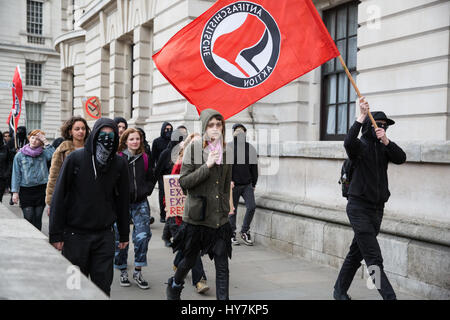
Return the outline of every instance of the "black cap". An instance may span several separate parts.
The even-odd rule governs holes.
[[[380,111],[375,111],[371,113],[375,121],[379,120],[383,120],[386,121],[387,125],[390,125],[388,126],[395,124],[395,120],[394,122],[393,120],[388,118],[384,112]]]
[[[237,123],[238,124],[234,124],[232,127],[233,133],[237,128],[241,127],[244,131],[245,132],[247,132],[247,130],[245,126],[243,124]]]

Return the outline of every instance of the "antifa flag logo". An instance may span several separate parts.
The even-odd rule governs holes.
[[[276,66],[280,52],[280,31],[275,20],[261,5],[244,1],[231,4],[217,11],[205,25],[202,35],[200,47],[203,61],[208,70],[217,78],[234,87],[246,89],[256,87],[269,78]]]

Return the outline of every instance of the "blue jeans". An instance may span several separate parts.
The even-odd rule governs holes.
[[[251,223],[255,213],[256,207],[254,192],[252,185],[248,184],[249,185],[235,185],[232,191],[233,204],[235,208],[234,214],[229,217],[229,222],[230,222],[233,233],[237,232],[236,231],[236,222],[237,210],[239,202],[240,197],[242,196],[245,202],[246,207],[246,211],[243,222],[241,230],[242,233],[246,233],[249,231]]]
[[[134,245],[135,261],[135,266],[140,267],[147,266],[147,258],[148,244],[152,235],[150,228],[150,209],[146,200],[139,203],[130,203],[130,215],[134,226],[133,227],[132,240]],[[115,248],[114,267],[117,269],[127,269],[128,250],[129,246],[124,249],[118,249],[119,241],[119,236],[117,226],[118,225],[114,224],[115,235],[116,239],[115,244]]]

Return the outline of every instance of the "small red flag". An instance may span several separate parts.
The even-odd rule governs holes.
[[[21,113],[21,105],[23,94],[22,82],[20,70],[19,66],[17,66],[13,77],[12,92],[12,97],[13,101],[10,113],[7,122],[12,131],[16,133]],[[14,117],[11,116],[14,114]]]
[[[227,119],[279,88],[335,57],[339,56],[339,52],[311,0],[285,0],[281,1],[265,0],[242,1],[230,0],[219,0],[209,9],[191,23],[175,34],[153,58],[158,69],[171,84],[192,104],[196,107],[199,113],[206,108],[212,108],[218,111]]]

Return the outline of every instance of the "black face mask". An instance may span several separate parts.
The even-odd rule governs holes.
[[[100,132],[97,138],[96,158],[98,163],[103,166],[106,165],[107,161],[113,150],[114,146],[114,132],[107,133],[105,132]]]
[[[164,131],[164,138],[166,139],[170,139],[172,134],[172,130],[168,130],[170,131]]]

